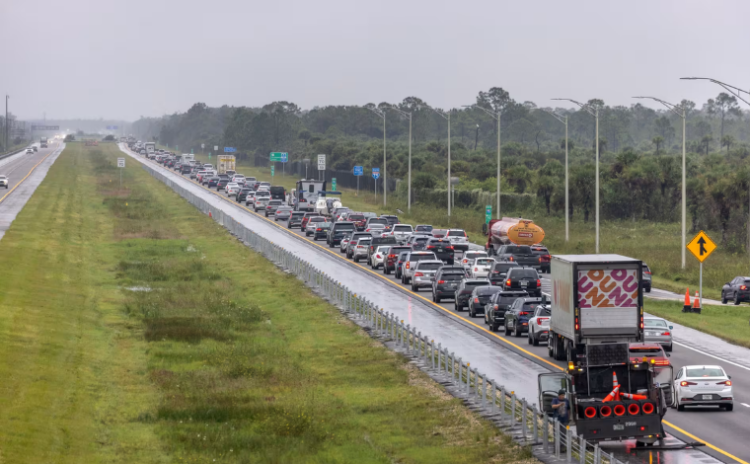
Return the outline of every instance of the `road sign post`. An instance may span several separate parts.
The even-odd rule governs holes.
[[[323,171],[325,171],[326,167],[326,155],[324,154],[319,154],[317,159],[318,163],[319,178],[320,180],[320,176],[321,172],[323,172],[323,176],[325,176],[325,173]]]
[[[332,178],[332,191],[336,191],[336,184],[337,186],[336,178]]]
[[[716,249],[716,245],[707,235],[704,231],[700,231],[691,241],[686,247],[700,262],[699,279],[699,305],[702,309],[702,269],[704,260]]]
[[[271,152],[270,155],[270,161],[275,163],[276,162],[281,162],[282,164],[282,175],[284,175],[285,171],[285,164],[288,160],[288,153],[284,152]]]
[[[488,205],[486,206],[485,217],[485,223],[488,224],[489,224],[490,221],[492,216],[492,205]]]
[[[275,174],[275,167],[273,166],[271,166],[271,176],[273,177]]]
[[[372,176],[374,180],[375,178],[375,199],[377,199],[377,181],[380,175],[380,168],[372,168]]]
[[[125,168],[125,158],[123,157],[118,157],[117,162],[118,169],[119,168]],[[120,189],[122,189],[122,169],[119,169],[120,175],[119,174],[120,185]]]
[[[362,175],[363,177],[363,166],[354,166],[353,169],[353,175],[357,177],[357,196],[359,192],[359,180]]]

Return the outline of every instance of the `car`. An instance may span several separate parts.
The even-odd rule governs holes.
[[[390,236],[381,236],[379,237],[374,235],[372,241],[368,250],[367,259],[367,264],[371,264],[371,258],[374,253],[379,246],[383,246],[385,245],[389,246],[393,246],[397,245],[395,238]]]
[[[341,242],[343,238],[353,233],[355,228],[354,224],[352,222],[344,221],[338,221],[334,223],[327,235],[326,242],[330,249],[337,245],[341,245]]]
[[[365,228],[365,232],[369,232],[374,236],[378,236],[378,237],[382,236],[385,231],[386,226],[384,224],[374,223],[369,225]]]
[[[256,213],[260,210],[265,210],[265,209],[270,201],[270,197],[256,197],[256,199],[253,205],[253,209]]]
[[[664,350],[661,344],[650,342],[644,342],[640,343],[629,343],[629,358],[632,363],[646,362],[655,366],[667,366],[671,365],[668,354]]]
[[[395,261],[394,268],[394,275],[396,279],[401,279],[403,274],[403,266],[407,258],[409,253],[411,253],[411,250],[405,250],[407,251],[402,251],[398,253],[398,257]]]
[[[250,189],[246,187],[242,187],[238,193],[236,194],[235,198],[238,203],[245,201],[246,203],[248,194],[253,194],[254,196],[254,192]]]
[[[388,224],[392,226],[400,223],[398,216],[381,214],[380,218],[385,219],[387,220]]]
[[[724,285],[721,291],[721,300],[722,304],[727,304],[728,300],[732,300],[736,306],[737,305],[744,301],[750,301],[750,277],[745,277],[739,276]]]
[[[551,314],[551,309],[549,305],[539,305],[536,309],[533,315],[528,322],[528,343],[534,346],[538,346],[541,341],[547,341],[549,337],[549,333]]]
[[[36,146],[32,146],[33,151],[36,152],[38,151],[38,147]]]
[[[644,262],[642,265],[642,286],[645,292],[650,293],[652,285],[652,273],[648,265]]]
[[[471,296],[475,288],[483,286],[489,286],[490,284],[487,280],[481,279],[467,279],[462,280],[454,296],[454,307],[455,311],[460,312],[469,307],[469,303],[471,300]]]
[[[664,347],[665,351],[670,352],[673,350],[673,339],[672,334],[673,326],[668,323],[665,319],[650,316],[646,316],[644,319],[644,341],[649,342],[659,343]]]
[[[349,238],[349,241],[346,250],[346,257],[350,259],[353,257],[353,252],[356,245],[360,238],[365,238],[372,239],[372,235],[368,233],[364,232],[353,232]]]
[[[246,207],[247,206],[254,205],[255,202],[257,198],[256,196],[256,192],[255,192],[251,190],[245,194],[245,199],[244,199]]]
[[[348,231],[343,234],[339,243],[340,251],[342,253],[346,253],[347,249],[348,251],[348,246],[351,240],[351,236],[353,233],[352,231]]]
[[[232,182],[238,183],[242,182],[244,185],[245,181],[245,176],[241,174],[234,174],[232,177]]]
[[[291,229],[296,226],[298,226],[301,228],[302,219],[305,213],[303,212],[296,211],[292,211],[287,223],[287,228]]]
[[[473,318],[478,316],[478,314],[484,314],[485,306],[494,294],[503,291],[502,287],[489,285],[489,283],[485,281],[485,285],[474,288],[470,296],[468,303],[469,316]]]
[[[433,228],[430,234],[431,235],[436,238],[445,238],[449,230],[445,229],[435,229]]]
[[[537,307],[543,304],[547,306],[546,301],[543,302],[542,298],[534,297],[523,297],[517,299],[505,313],[504,324],[504,332],[506,336],[513,334],[516,337],[520,337],[528,331],[528,321],[535,312]]]
[[[383,265],[383,273],[387,275],[391,273],[391,272],[395,272],[398,259],[401,252],[408,251],[412,251],[409,247],[401,245],[396,246],[390,246],[388,254],[385,258]]]
[[[455,257],[454,246],[449,240],[432,238],[426,242],[425,251],[431,251],[441,260],[445,262],[449,265],[453,265]]]
[[[9,181],[8,177],[4,175],[0,175],[0,187],[5,187],[7,190],[9,187]]]
[[[332,225],[332,222],[314,222],[313,240],[316,241],[320,239],[325,239]],[[286,207],[291,208],[292,207]]]
[[[541,280],[536,270],[532,268],[515,267],[509,269],[505,279],[503,282],[503,289],[508,290],[519,289],[527,291],[532,296],[537,297],[541,297],[542,290],[541,287]]]
[[[372,228],[373,225],[382,225],[381,229],[385,229],[390,225],[388,220],[384,218],[378,217],[369,217],[366,222],[365,227],[365,229]]]
[[[304,227],[301,228],[301,231],[305,232],[305,237],[313,235],[315,229],[319,223],[324,223],[328,221],[325,217],[321,216],[313,216],[315,217],[310,217]],[[279,199],[274,201],[280,201]]]
[[[216,187],[217,186],[221,179],[217,176],[214,176],[209,179],[208,180],[207,184],[208,188]]]
[[[216,185],[217,191],[220,191],[226,188],[230,181],[228,178],[220,178],[219,182]]]
[[[263,199],[267,201],[267,202],[271,200],[272,199],[269,193],[268,192],[256,191],[255,194],[256,204],[259,199]]]
[[[186,174],[190,175],[193,171],[193,167],[191,165],[187,164],[181,164],[178,168],[181,174],[185,175]]]
[[[510,291],[504,290],[492,295],[487,305],[485,305],[485,324],[489,326],[491,331],[497,332],[499,327],[504,324],[505,318],[505,314],[508,310],[518,298],[527,297],[529,296],[527,292],[515,290]]]
[[[395,224],[387,234],[394,237],[400,243],[405,243],[408,239],[414,232],[412,226],[408,224]]]
[[[303,217],[301,225],[301,230],[304,231],[307,224],[311,217],[322,217],[319,213],[315,212],[306,212],[304,216]]]
[[[406,240],[405,244],[411,247],[413,251],[422,251],[426,249],[427,242],[433,237],[426,235],[412,235]]]
[[[502,283],[505,279],[509,269],[512,268],[520,267],[517,263],[513,262],[496,262],[493,268],[488,277],[493,285],[502,285]]]
[[[33,148],[27,148],[25,152],[25,154],[33,154],[34,152]]]
[[[417,232],[427,234],[431,234],[433,227],[432,225],[427,225],[421,224],[416,226],[415,225],[414,231]]]
[[[716,405],[728,411],[733,411],[733,394],[731,378],[720,365],[692,365],[685,366],[678,370],[673,384],[675,395],[675,400],[674,404],[678,411],[683,411],[686,406],[697,406]]]
[[[462,256],[461,265],[465,267],[468,271],[470,262],[477,258],[481,258],[488,257],[488,254],[484,251],[466,251]]]
[[[360,237],[356,242],[351,248],[351,257],[353,261],[358,263],[361,258],[366,258],[367,254],[367,250],[373,237]]]
[[[347,215],[346,220],[354,223],[358,231],[362,231],[365,229],[366,219],[363,213],[357,212],[351,212]]]
[[[469,272],[472,278],[489,278],[489,275],[494,266],[495,262],[494,258],[484,257],[474,259],[469,268]]]
[[[439,268],[444,265],[443,261],[438,259],[434,260],[421,260],[416,263],[411,281],[411,290],[414,292],[418,292],[420,288],[427,287],[432,287],[434,278]]]
[[[378,245],[372,254],[368,258],[369,263],[372,269],[379,269],[384,263],[389,253],[391,245]]]
[[[228,197],[235,196],[238,194],[241,189],[239,185],[233,182],[230,182],[225,186],[225,190]]]
[[[423,252],[412,252],[408,253],[402,266],[401,279],[402,284],[406,285],[411,283],[417,263],[422,260],[438,260],[434,253],[425,251]]]
[[[531,246],[523,245],[502,245],[495,251],[494,255],[498,262],[506,261],[511,262],[515,262],[522,266],[537,268],[538,261],[538,257],[532,253]]]
[[[535,265],[535,269],[536,267],[540,273],[550,273],[551,260],[551,256],[547,248],[539,245],[535,245],[530,247],[533,255],[537,257],[538,264]]]
[[[282,220],[287,221],[290,217],[292,213],[292,208],[286,205],[282,205],[277,208],[274,214],[274,220],[277,221]]]
[[[448,229],[445,239],[446,238],[450,240],[456,250],[467,251],[469,247],[469,237],[463,229]]]
[[[448,298],[453,299],[462,280],[466,278],[466,273],[464,268],[460,266],[453,266],[443,265],[438,270],[434,277],[432,287],[432,298],[433,302],[440,303],[443,298]]]
[[[270,215],[275,215],[276,210],[280,207],[284,205],[282,200],[277,200],[271,199],[271,201],[270,199],[265,207],[264,212],[265,217],[268,217]]]

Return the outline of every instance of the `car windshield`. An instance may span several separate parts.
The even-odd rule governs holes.
[[[510,307],[520,296],[518,295],[514,295],[506,296],[505,295],[498,297],[498,299],[497,304],[506,308],[506,309]]]
[[[327,229],[331,227],[331,223],[325,222],[321,223],[319,223],[318,222],[317,227],[323,229]]]
[[[336,229],[338,231],[350,231],[354,230],[354,224],[337,224]]]
[[[480,287],[475,290],[478,295],[484,296],[491,295],[500,291],[501,291],[501,287],[486,286],[484,287]]]
[[[385,225],[376,223],[377,224],[370,224],[369,228],[372,229],[384,229],[385,227]]]
[[[309,219],[309,222],[325,222],[326,220],[325,218],[319,217],[313,217]]]
[[[411,232],[412,230],[411,226],[407,225],[396,225],[393,230],[395,231],[393,232]]]
[[[665,328],[668,326],[667,325],[666,321],[658,319],[645,319],[644,321],[645,327],[654,327]]]
[[[409,260],[410,261],[415,261],[426,260],[435,259],[435,258],[434,254],[430,253],[431,254],[414,254],[410,255]]]
[[[696,368],[687,368],[687,377],[724,377],[725,375],[724,371],[718,367],[698,367]]]
[[[488,253],[482,252],[468,252],[463,256],[469,260],[481,257],[486,257]]]
[[[532,249],[532,252],[535,254],[549,254],[549,252],[546,248],[540,247],[541,248],[536,248]]]
[[[510,276],[515,279],[527,278],[534,279],[538,279],[538,275],[536,271],[532,269],[521,269],[517,270],[513,270]]]
[[[357,245],[366,245],[370,243],[372,239],[370,238],[362,238],[357,241]]]
[[[531,254],[531,250],[529,246],[506,246],[505,250],[505,254],[506,253]]]
[[[448,234],[449,237],[463,237],[466,235],[464,231],[462,230],[452,230],[454,231],[449,231]]]
[[[380,246],[379,248],[378,246],[377,252],[380,253],[386,254],[389,253],[390,249],[390,247],[386,246]]]
[[[436,270],[443,266],[443,263],[420,263],[417,268],[419,270]]]
[[[482,258],[476,260],[476,265],[485,266],[490,266],[494,263],[494,259],[490,258]]]
[[[372,225],[379,224],[384,225],[388,224],[388,223],[387,219],[381,218],[372,218],[369,220],[369,224]]]
[[[433,227],[428,225],[420,225],[416,227],[416,230],[423,231],[428,231],[428,232],[433,230]]]
[[[523,306],[522,310],[525,311],[533,313],[539,305],[541,303],[535,303],[537,302],[533,303],[524,303]]]
[[[364,219],[364,215],[358,214],[349,214],[347,217],[348,220],[355,221],[359,221]]]
[[[416,237],[414,240],[414,242],[417,242],[422,243],[427,241],[430,239],[427,237]]]
[[[545,305],[546,306],[539,307],[537,311],[536,316],[545,317],[551,317],[551,309],[550,307]]]

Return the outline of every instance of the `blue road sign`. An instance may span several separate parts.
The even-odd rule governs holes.
[[[358,176],[363,176],[363,166],[354,166],[353,169],[353,175]]]
[[[378,179],[380,175],[380,169],[378,168],[372,168],[372,175],[373,179]]]
[[[227,153],[235,152],[238,150],[234,147],[224,147],[224,152]]]

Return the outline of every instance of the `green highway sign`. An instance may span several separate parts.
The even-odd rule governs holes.
[[[271,152],[270,155],[270,161],[273,162],[287,162],[288,158],[288,153],[284,152]]]
[[[212,154],[210,151],[208,154],[208,158],[211,159],[212,155]]]
[[[271,166],[271,176],[273,177],[275,173],[275,167],[273,166]]]
[[[194,152],[192,148],[191,149],[191,154],[194,154]]]
[[[332,178],[332,191],[336,191],[336,184],[337,186],[336,178]]]
[[[491,205],[487,205],[486,208],[485,217],[485,221],[488,225],[490,221],[492,216],[492,207]]]

